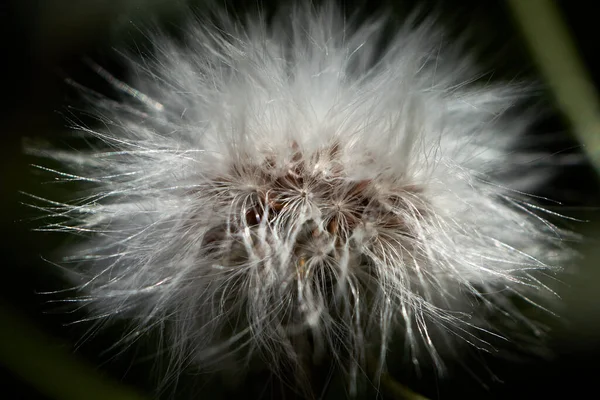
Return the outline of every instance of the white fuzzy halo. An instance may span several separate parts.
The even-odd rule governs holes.
[[[81,180],[94,185],[94,194],[67,204],[50,202],[48,229],[93,234],[68,258],[79,263],[77,271],[85,301],[90,301],[98,318],[127,317],[136,321],[137,332],[163,324],[177,365],[218,366],[226,359],[248,360],[257,354],[276,374],[283,365],[297,367],[299,381],[313,357],[328,354],[347,372],[351,385],[370,356],[377,359],[381,371],[392,335],[404,335],[411,358],[418,362],[417,349],[424,348],[441,367],[433,330],[486,347],[485,335],[496,335],[481,316],[492,311],[525,321],[510,301],[516,296],[527,300],[548,291],[537,275],[555,271],[568,259],[567,234],[540,216],[544,212],[522,193],[511,189],[524,172],[513,160],[520,155],[519,141],[531,120],[526,116],[508,120],[502,115],[526,94],[525,88],[516,84],[475,84],[472,66],[452,48],[441,48],[433,20],[402,29],[378,56],[379,36],[384,21],[374,21],[350,30],[334,6],[311,11],[301,7],[268,29],[260,20],[242,26],[223,18],[224,30],[194,24],[183,47],[162,36],[155,36],[156,55],[133,66],[143,72],[129,88],[98,67],[98,72],[132,96],[118,103],[98,99],[96,115],[106,128],[77,127],[95,139],[88,152],[32,150],[64,163],[64,172],[50,170],[66,180]],[[527,182],[539,185],[547,175],[532,171]]]

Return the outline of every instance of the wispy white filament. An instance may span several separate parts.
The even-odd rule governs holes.
[[[437,348],[456,335],[483,349],[491,335],[504,335],[484,321],[491,312],[529,324],[512,304],[514,297],[533,301],[539,292],[548,292],[539,277],[558,268],[566,259],[565,233],[543,218],[549,214],[515,186],[525,181],[534,189],[547,176],[515,160],[532,158],[520,148],[530,117],[505,115],[527,92],[521,85],[480,83],[466,58],[445,42],[434,21],[407,25],[387,41],[382,36],[383,20],[351,28],[332,6],[313,11],[300,7],[268,24],[261,21],[238,24],[224,17],[220,30],[209,24],[188,25],[184,45],[157,34],[153,56],[137,55],[131,67],[138,72],[129,87],[99,67],[93,67],[125,95],[119,103],[96,97],[93,112],[103,126],[93,129],[77,126],[91,138],[87,151],[33,150],[63,163],[62,171],[40,166],[65,181],[81,181],[92,187],[92,194],[66,204],[48,201],[46,209],[52,221],[46,228],[88,236],[79,247],[70,248],[82,300],[90,302],[97,318],[128,318],[137,322],[130,338],[160,325],[177,366],[192,364],[206,369],[261,358],[276,374],[284,368],[295,367],[297,380],[304,380],[314,357],[332,356],[353,383],[368,360],[375,359],[381,371],[392,336],[405,337],[406,356],[416,363],[427,353],[441,366]]]

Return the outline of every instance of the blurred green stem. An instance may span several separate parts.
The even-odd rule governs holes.
[[[398,382],[385,372],[381,377],[381,385],[388,395],[396,400],[428,400],[427,398],[411,390],[405,386]]]
[[[145,398],[129,389],[107,379],[92,367],[78,360],[73,354],[69,354],[67,347],[53,341],[46,337],[33,326],[4,305],[0,303],[0,362],[43,395],[56,400],[141,400]]]
[[[559,107],[568,120],[578,140],[582,144],[596,171],[600,173],[600,104],[596,90],[580,58],[576,48],[570,36],[568,29],[561,16],[555,1],[551,0],[509,0],[512,11],[521,28],[530,48],[531,52],[539,65],[540,70],[545,76],[553,92]]]

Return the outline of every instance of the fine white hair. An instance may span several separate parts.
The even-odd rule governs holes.
[[[535,328],[512,303],[515,298],[535,304],[552,292],[540,278],[559,269],[568,260],[567,233],[547,220],[554,215],[526,194],[547,179],[547,170],[526,167],[533,157],[521,146],[532,119],[530,113],[506,113],[528,95],[526,84],[484,82],[462,50],[442,42],[443,36],[434,19],[408,22],[389,38],[383,38],[383,18],[356,25],[345,20],[334,5],[318,8],[298,7],[269,21],[258,19],[242,22],[222,15],[217,23],[195,21],[187,26],[181,42],[155,32],[150,33],[154,52],[130,56],[133,75],[126,86],[97,65],[93,67],[124,94],[118,101],[92,95],[91,112],[99,123],[95,128],[75,124],[88,138],[86,150],[64,150],[35,147],[28,151],[61,162],[62,168],[41,167],[63,180],[83,182],[86,194],[66,203],[47,200],[48,229],[84,236],[65,259],[78,289],[78,299],[91,305],[92,316],[99,319],[126,318],[136,323],[126,340],[159,326],[177,367],[192,365],[205,369],[262,359],[274,374],[290,367],[299,383],[305,379],[313,359],[327,355],[344,371],[352,388],[365,365],[376,359],[375,375],[383,371],[391,337],[404,337],[405,357],[417,364],[425,355],[441,368],[440,348],[451,338],[458,337],[485,349],[490,335],[509,336],[486,321],[491,312]]]

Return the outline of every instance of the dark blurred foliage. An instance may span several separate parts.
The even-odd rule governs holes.
[[[75,351],[105,374],[149,393],[156,382],[154,361],[146,356],[152,352],[152,337],[123,351],[106,351],[120,334],[119,325],[97,332],[82,343],[80,339],[91,326],[67,323],[86,315],[80,311],[65,313],[61,307],[48,301],[61,295],[42,295],[38,292],[58,290],[66,286],[54,270],[42,259],[42,255],[51,255],[66,238],[60,235],[30,231],[39,223],[31,218],[36,215],[20,203],[27,201],[20,191],[40,194],[40,179],[28,165],[31,161],[22,154],[23,137],[56,138],[65,130],[64,110],[67,104],[79,105],[72,89],[62,79],[67,76],[92,87],[101,87],[103,83],[83,61],[87,57],[103,65],[117,76],[126,79],[123,63],[113,50],[113,46],[145,42],[140,27],[155,22],[169,29],[177,26],[186,11],[176,6],[185,1],[149,0],[106,1],[14,0],[2,3],[0,26],[3,34],[1,87],[5,105],[1,107],[0,178],[0,220],[3,275],[0,280],[0,299],[36,323],[42,331],[65,342],[65,351]],[[570,398],[594,392],[600,356],[600,296],[596,293],[600,278],[596,265],[600,259],[595,243],[600,233],[597,208],[600,204],[599,187],[595,172],[585,162],[578,166],[565,167],[554,181],[539,194],[565,202],[569,214],[592,222],[574,226],[588,237],[581,247],[589,255],[576,272],[565,278],[565,317],[548,322],[554,329],[549,342],[554,355],[549,359],[513,359],[478,353],[451,368],[447,378],[441,379],[425,368],[420,376],[400,366],[391,365],[391,371],[400,382],[431,398]],[[457,0],[427,1],[394,1],[392,7],[399,16],[417,4],[424,10],[434,10],[448,26],[450,36],[465,31],[470,39],[468,44],[485,70],[493,71],[492,79],[541,79],[504,1]],[[577,46],[597,85],[600,81],[600,65],[596,15],[592,2],[564,1],[558,2],[574,35]],[[548,150],[580,152],[553,103],[550,92],[536,100],[549,110],[534,129],[540,137],[550,135],[556,139],[545,145]],[[12,400],[44,398],[8,370],[0,368],[1,387]],[[181,378],[176,398],[185,398],[192,393],[198,398],[219,398],[207,387],[200,387],[194,375]],[[346,1],[346,11],[358,10],[366,14],[388,9],[392,1]],[[229,9],[241,14],[255,7],[256,1],[226,1]],[[265,384],[258,376],[253,384],[236,392],[240,397],[251,398]],[[271,10],[276,1],[264,1],[264,10]],[[202,13],[203,3],[196,2],[196,12]],[[263,398],[278,398],[267,391]]]

